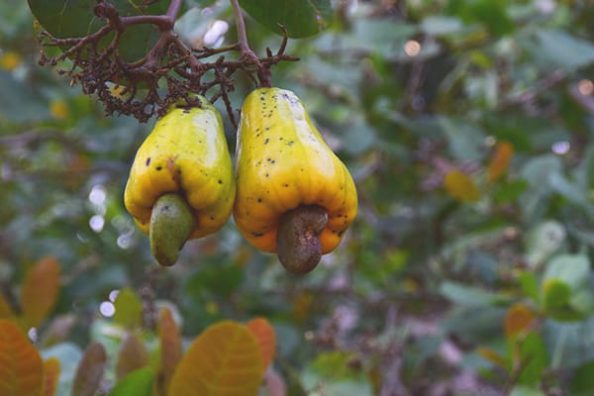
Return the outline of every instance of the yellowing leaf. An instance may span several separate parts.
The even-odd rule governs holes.
[[[5,396],[41,396],[43,381],[43,365],[40,355],[15,323],[8,320],[0,320],[0,395]]]
[[[276,348],[276,335],[274,327],[270,324],[268,320],[264,318],[256,318],[246,323],[247,327],[251,330],[260,344],[261,352],[265,368],[267,368],[274,359]]]
[[[506,314],[505,321],[505,333],[507,338],[511,338],[522,332],[529,330],[535,318],[535,316],[531,310],[523,304],[517,303],[510,307]]]
[[[28,272],[23,282],[21,294],[21,300],[23,315],[23,322],[26,327],[38,327],[53,308],[56,302],[59,290],[60,274],[60,267],[56,259],[52,257],[46,257],[37,262]]]
[[[61,100],[53,100],[50,104],[50,113],[54,118],[58,120],[62,120],[67,119],[70,114],[70,110],[67,103],[65,101]]]
[[[72,396],[94,396],[96,391],[98,388],[103,377],[107,359],[107,356],[104,348],[101,344],[94,342],[88,346],[78,367],[76,373],[72,389]]]
[[[60,362],[57,358],[53,357],[45,361],[43,365],[43,396],[54,396],[56,392],[60,374]]]
[[[506,368],[506,362],[504,358],[497,352],[489,348],[483,347],[479,347],[476,352],[481,356],[490,362],[500,367],[505,368]]]
[[[131,288],[123,288],[118,294],[114,303],[115,309],[114,321],[119,324],[127,328],[132,329],[140,326],[142,319],[143,307],[142,302],[137,294]]]
[[[179,364],[172,379],[170,387],[170,394],[177,396],[256,396],[263,378],[264,370],[260,348],[258,342],[252,332],[244,325],[229,321],[223,321],[211,326],[198,337],[191,345]]]
[[[0,69],[11,71],[17,68],[22,63],[22,59],[20,55],[13,51],[8,51],[0,56]]]
[[[159,333],[161,348],[161,364],[157,381],[158,395],[167,396],[170,382],[176,368],[182,356],[181,339],[180,332],[177,325],[174,320],[170,309],[164,308],[161,312],[159,322]]]
[[[11,319],[14,317],[14,313],[10,306],[5,299],[1,293],[0,295],[0,319]]]
[[[118,380],[121,379],[129,373],[146,366],[148,362],[148,354],[144,345],[134,334],[128,333],[121,345],[118,355],[118,358],[116,368],[116,373]]]
[[[488,165],[487,170],[487,178],[489,182],[494,182],[500,179],[507,171],[511,162],[512,158],[514,154],[514,149],[513,145],[509,142],[505,141],[501,141],[496,145],[495,150]]]
[[[444,187],[445,189],[451,197],[461,202],[472,202],[477,201],[480,197],[480,193],[474,181],[466,174],[458,170],[452,170],[447,173],[444,179]]]

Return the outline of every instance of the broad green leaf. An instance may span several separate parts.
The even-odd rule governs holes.
[[[458,170],[450,170],[445,176],[443,184],[445,189],[450,196],[458,201],[467,203],[468,202],[474,202],[480,199],[480,191],[470,176]]]
[[[526,50],[543,69],[550,69],[561,68],[567,71],[571,71],[594,63],[594,45],[590,42],[573,36],[562,30],[537,30],[533,39],[525,43]]]
[[[50,118],[49,108],[45,102],[40,99],[39,93],[36,92],[23,82],[16,80],[10,73],[0,70],[0,91],[5,92],[10,92],[10,95],[0,95],[0,121],[6,120],[18,123],[46,120]]]
[[[565,307],[569,302],[571,295],[571,290],[569,286],[564,282],[560,280],[556,279],[549,279],[544,282],[543,288],[544,298],[543,300],[545,309],[549,310],[552,309]]]
[[[538,282],[534,273],[530,271],[524,271],[519,275],[518,279],[522,288],[522,292],[523,292],[525,296],[530,297],[535,303],[539,303],[539,295],[540,295]]]
[[[356,355],[352,353],[339,351],[333,351],[335,352],[320,353],[311,364],[311,368],[318,374],[323,377],[331,379],[350,379],[355,378],[358,374],[349,363]]]
[[[127,328],[133,329],[141,325],[142,320],[143,306],[142,302],[136,293],[131,288],[123,288],[118,294],[114,303],[115,309],[115,313],[113,318],[115,322]]]
[[[452,34],[459,33],[464,29],[464,26],[460,19],[454,17],[442,16],[434,15],[436,16],[428,16],[421,22],[420,26],[424,33],[435,36],[446,35]]]
[[[72,396],[94,396],[98,388],[103,377],[107,361],[107,356],[105,350],[101,344],[97,343],[91,343],[86,349],[77,369],[72,390]]]
[[[23,314],[23,320],[26,327],[36,327],[40,326],[48,314],[53,308],[56,302],[58,296],[60,280],[60,267],[56,259],[52,257],[46,257],[37,262],[27,273],[23,282],[21,293],[21,302]]]
[[[590,394],[594,388],[594,361],[589,361],[578,368],[574,371],[572,379],[570,385],[571,395],[576,396],[586,396]]]
[[[565,254],[554,257],[548,264],[544,277],[545,284],[550,279],[560,280],[567,284],[572,290],[576,290],[582,286],[587,282],[588,275],[590,271],[590,262],[588,256],[580,254],[570,255],[572,254]]]
[[[200,335],[191,345],[177,367],[170,385],[170,394],[180,396],[252,395],[256,396],[265,372],[259,344],[256,338],[246,326],[235,322],[223,321],[211,326]]]
[[[7,320],[0,320],[0,395],[5,396],[41,396],[43,387],[43,363],[38,352],[14,322]]]
[[[170,382],[177,366],[182,356],[181,338],[180,331],[169,308],[163,308],[160,314],[159,325],[160,350],[161,358],[159,373],[157,380],[157,388],[160,395],[167,395]]]
[[[465,22],[470,24],[478,22],[482,24],[493,34],[497,36],[504,35],[511,33],[515,28],[514,23],[508,14],[506,8],[507,0],[473,0],[471,1],[450,1],[448,8],[450,13],[462,18]]]
[[[500,300],[500,297],[493,293],[481,289],[452,282],[444,282],[441,286],[439,292],[446,298],[459,305],[468,307],[485,306],[493,304]]]
[[[60,373],[60,362],[57,358],[53,357],[45,361],[43,365],[43,396],[54,396],[57,390]]]
[[[95,16],[93,11],[96,4],[94,0],[28,0],[29,6],[34,16],[44,28],[53,36],[59,38],[71,38],[82,37],[93,33],[104,25],[104,20]],[[135,25],[126,29],[118,46],[120,52],[127,62],[141,59],[156,42],[160,35],[158,29],[151,25]],[[121,16],[148,15],[157,15],[166,13],[168,3],[163,1],[152,1],[148,2],[119,0],[109,2],[115,6]]]
[[[261,352],[265,369],[273,362],[276,352],[276,333],[273,327],[267,319],[263,318],[255,318],[248,322],[246,325],[257,339],[261,349]]]
[[[510,203],[515,201],[527,190],[528,184],[525,180],[519,179],[518,180],[508,181],[503,181],[497,184],[494,189],[492,194],[494,201],[498,204],[503,204]]]
[[[485,131],[479,126],[472,123],[467,120],[463,120],[458,118],[444,117],[439,117],[439,125],[445,136],[448,141],[449,150],[452,155],[459,160],[464,161],[473,160],[480,161],[482,156],[481,151],[485,136]]]
[[[319,354],[316,358],[305,371],[302,379],[303,383],[307,388],[312,389],[318,388],[323,389],[330,395],[340,395],[349,396],[368,395],[372,394],[370,383],[365,375],[361,371],[354,368],[351,363],[357,356],[353,353],[338,351]]]
[[[110,396],[151,396],[153,391],[153,385],[155,378],[153,371],[149,367],[137,370],[136,370],[129,373],[118,382],[110,394]]]
[[[547,396],[537,387],[531,387],[520,385],[516,385],[512,390],[510,394],[510,396]]]
[[[519,347],[520,358],[525,365],[518,379],[518,383],[526,385],[536,385],[540,383],[544,371],[548,365],[548,356],[546,347],[540,335],[535,332],[532,332],[521,341]]]
[[[563,225],[556,221],[546,221],[540,224],[539,224],[530,231],[526,240],[526,260],[532,267],[540,265],[560,248],[564,243],[566,236],[566,231]]]
[[[327,28],[331,21],[333,15],[331,5],[329,0],[240,0],[239,2],[242,8],[252,17],[260,23],[276,33],[281,34],[282,30],[279,25],[284,26],[287,30],[289,37],[299,38],[314,35]]]
[[[116,375],[119,380],[131,372],[142,368],[148,364],[148,354],[144,345],[138,338],[137,336],[131,333],[128,333],[122,343],[118,355],[116,369]]]

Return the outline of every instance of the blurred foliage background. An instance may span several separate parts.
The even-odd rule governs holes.
[[[300,62],[281,65],[273,70],[274,85],[296,91],[333,148],[350,169],[358,186],[360,214],[339,248],[306,277],[289,276],[273,256],[261,254],[243,241],[231,222],[215,236],[187,243],[179,262],[172,269],[162,269],[152,260],[146,236],[140,233],[123,207],[123,191],[135,151],[153,126],[125,117],[104,118],[101,106],[52,70],[37,66],[39,52],[30,11],[25,1],[9,0],[0,3],[0,284],[4,298],[17,309],[19,288],[27,268],[44,256],[57,257],[62,272],[60,296],[51,316],[30,334],[44,357],[56,356],[63,362],[59,394],[66,394],[82,349],[92,341],[101,341],[113,357],[120,341],[112,328],[118,325],[115,292],[125,288],[144,303],[144,326],[150,331],[154,306],[169,305],[183,324],[183,334],[191,340],[210,324],[226,319],[244,320],[264,315],[275,326],[279,346],[275,367],[292,395],[594,395],[594,304],[592,262],[594,242],[594,82],[594,8],[590,1],[550,0],[334,1],[334,21],[322,34],[289,42],[288,53],[301,57]],[[187,10],[176,27],[189,42],[219,45],[236,41],[231,12],[226,1],[187,0]],[[276,48],[281,38],[249,18],[248,31],[255,49]],[[249,79],[240,80],[231,100],[236,109],[253,86]],[[233,152],[236,133],[226,119],[228,140]],[[114,377],[106,376],[106,390]]]

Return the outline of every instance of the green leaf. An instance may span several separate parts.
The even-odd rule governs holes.
[[[590,271],[590,261],[586,255],[579,254],[573,255],[566,254],[557,256],[550,261],[547,267],[544,277],[545,284],[548,280],[553,279],[560,280],[567,284],[572,290],[576,290],[585,284]]]
[[[444,282],[440,288],[440,293],[446,298],[458,305],[469,307],[486,306],[491,305],[501,300],[501,298],[495,294],[478,288],[472,287],[457,283],[451,282]]]
[[[520,385],[516,385],[512,390],[510,394],[510,396],[545,396],[545,394],[537,388],[535,387],[531,387]]]
[[[533,272],[528,271],[524,271],[519,275],[519,279],[522,290],[525,295],[529,297],[535,302],[539,302],[539,291],[536,276]]]
[[[590,395],[594,386],[594,361],[589,361],[581,366],[575,371],[572,379],[570,385],[570,391],[571,395],[578,396],[585,396]]]
[[[464,26],[460,19],[454,17],[440,16],[429,16],[424,19],[420,25],[420,26],[424,33],[436,36],[453,34],[461,32],[464,28]]]
[[[279,25],[284,26],[287,30],[289,37],[300,38],[314,35],[327,28],[331,21],[332,17],[332,8],[329,0],[239,0],[241,7],[252,17],[260,23],[278,34],[282,34],[282,30]]]
[[[137,327],[141,324],[143,308],[142,302],[135,292],[132,289],[124,288],[118,294],[114,303],[115,307],[114,321],[119,324],[127,328],[133,328]]]
[[[451,154],[456,158],[462,160],[481,160],[482,155],[480,149],[483,144],[485,136],[484,130],[477,125],[470,123],[466,120],[443,117],[441,117],[438,122],[448,141]]]
[[[493,191],[493,197],[494,201],[498,204],[504,204],[513,202],[517,199],[527,190],[528,184],[525,180],[515,180],[510,182],[505,181],[496,185]]]
[[[467,23],[480,23],[487,27],[491,33],[497,36],[505,35],[514,31],[514,24],[506,10],[507,0],[470,0],[472,1],[461,0],[449,1],[449,12],[463,19]]]
[[[551,279],[545,283],[544,288],[544,305],[545,309],[549,310],[566,306],[569,302],[571,295],[571,290],[567,284],[561,281],[555,279]]]
[[[34,16],[44,28],[54,37],[61,38],[83,37],[96,31],[104,25],[104,20],[97,17],[94,13],[95,1],[91,0],[28,0],[29,6]],[[130,61],[142,58],[155,43],[160,36],[159,30],[149,25],[137,25],[127,28],[121,39],[118,48],[125,60]],[[115,6],[121,16],[150,15],[160,15],[166,12],[168,2],[158,1],[145,2],[139,1],[115,0],[109,3]]]
[[[110,396],[151,396],[153,388],[154,374],[150,368],[145,368],[133,371],[128,374],[120,381],[116,385],[110,394]]]
[[[520,375],[518,383],[525,385],[536,385],[540,383],[542,375],[548,364],[548,357],[546,347],[540,335],[532,331],[526,338],[522,340],[519,349],[522,362],[525,362],[525,366]]]
[[[566,236],[566,231],[561,223],[554,221],[547,221],[538,225],[530,231],[526,240],[526,261],[533,266],[541,264],[560,248],[564,243]]]
[[[0,95],[0,120],[5,119],[12,122],[31,122],[50,119],[49,106],[39,98],[39,94],[35,92],[28,86],[22,82],[15,79],[11,73],[5,72],[0,70],[0,91],[5,92],[10,92],[10,95]]]
[[[532,40],[525,43],[525,49],[543,69],[549,69],[562,68],[567,71],[569,71],[589,65],[594,62],[594,45],[587,41],[572,36],[565,31],[557,30],[538,30]]]

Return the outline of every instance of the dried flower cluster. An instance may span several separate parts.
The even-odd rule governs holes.
[[[280,62],[298,59],[284,54],[287,41],[286,34],[276,55],[267,49],[267,57],[259,58],[242,42],[216,49],[209,48],[193,49],[187,46],[172,29],[182,1],[172,0],[166,15],[120,16],[116,8],[105,0],[99,0],[94,9],[95,15],[106,22],[103,26],[87,36],[76,38],[56,38],[44,30],[39,34],[43,48],[58,47],[63,50],[59,55],[49,56],[43,52],[39,64],[57,67],[60,74],[68,75],[72,84],[81,84],[84,94],[94,95],[103,103],[107,114],[117,113],[133,116],[143,123],[154,115],[162,115],[170,105],[184,99],[189,105],[199,105],[198,101],[192,94],[204,95],[212,102],[222,98],[231,122],[237,124],[228,95],[235,87],[233,76],[236,71],[242,70],[253,80],[259,79],[259,85],[270,86],[270,68]],[[128,26],[149,24],[160,31],[160,37],[143,58],[132,62],[124,60],[118,48],[122,37]],[[227,60],[223,54],[227,52],[240,52],[239,60]],[[68,58],[73,65],[67,69],[59,68]]]

